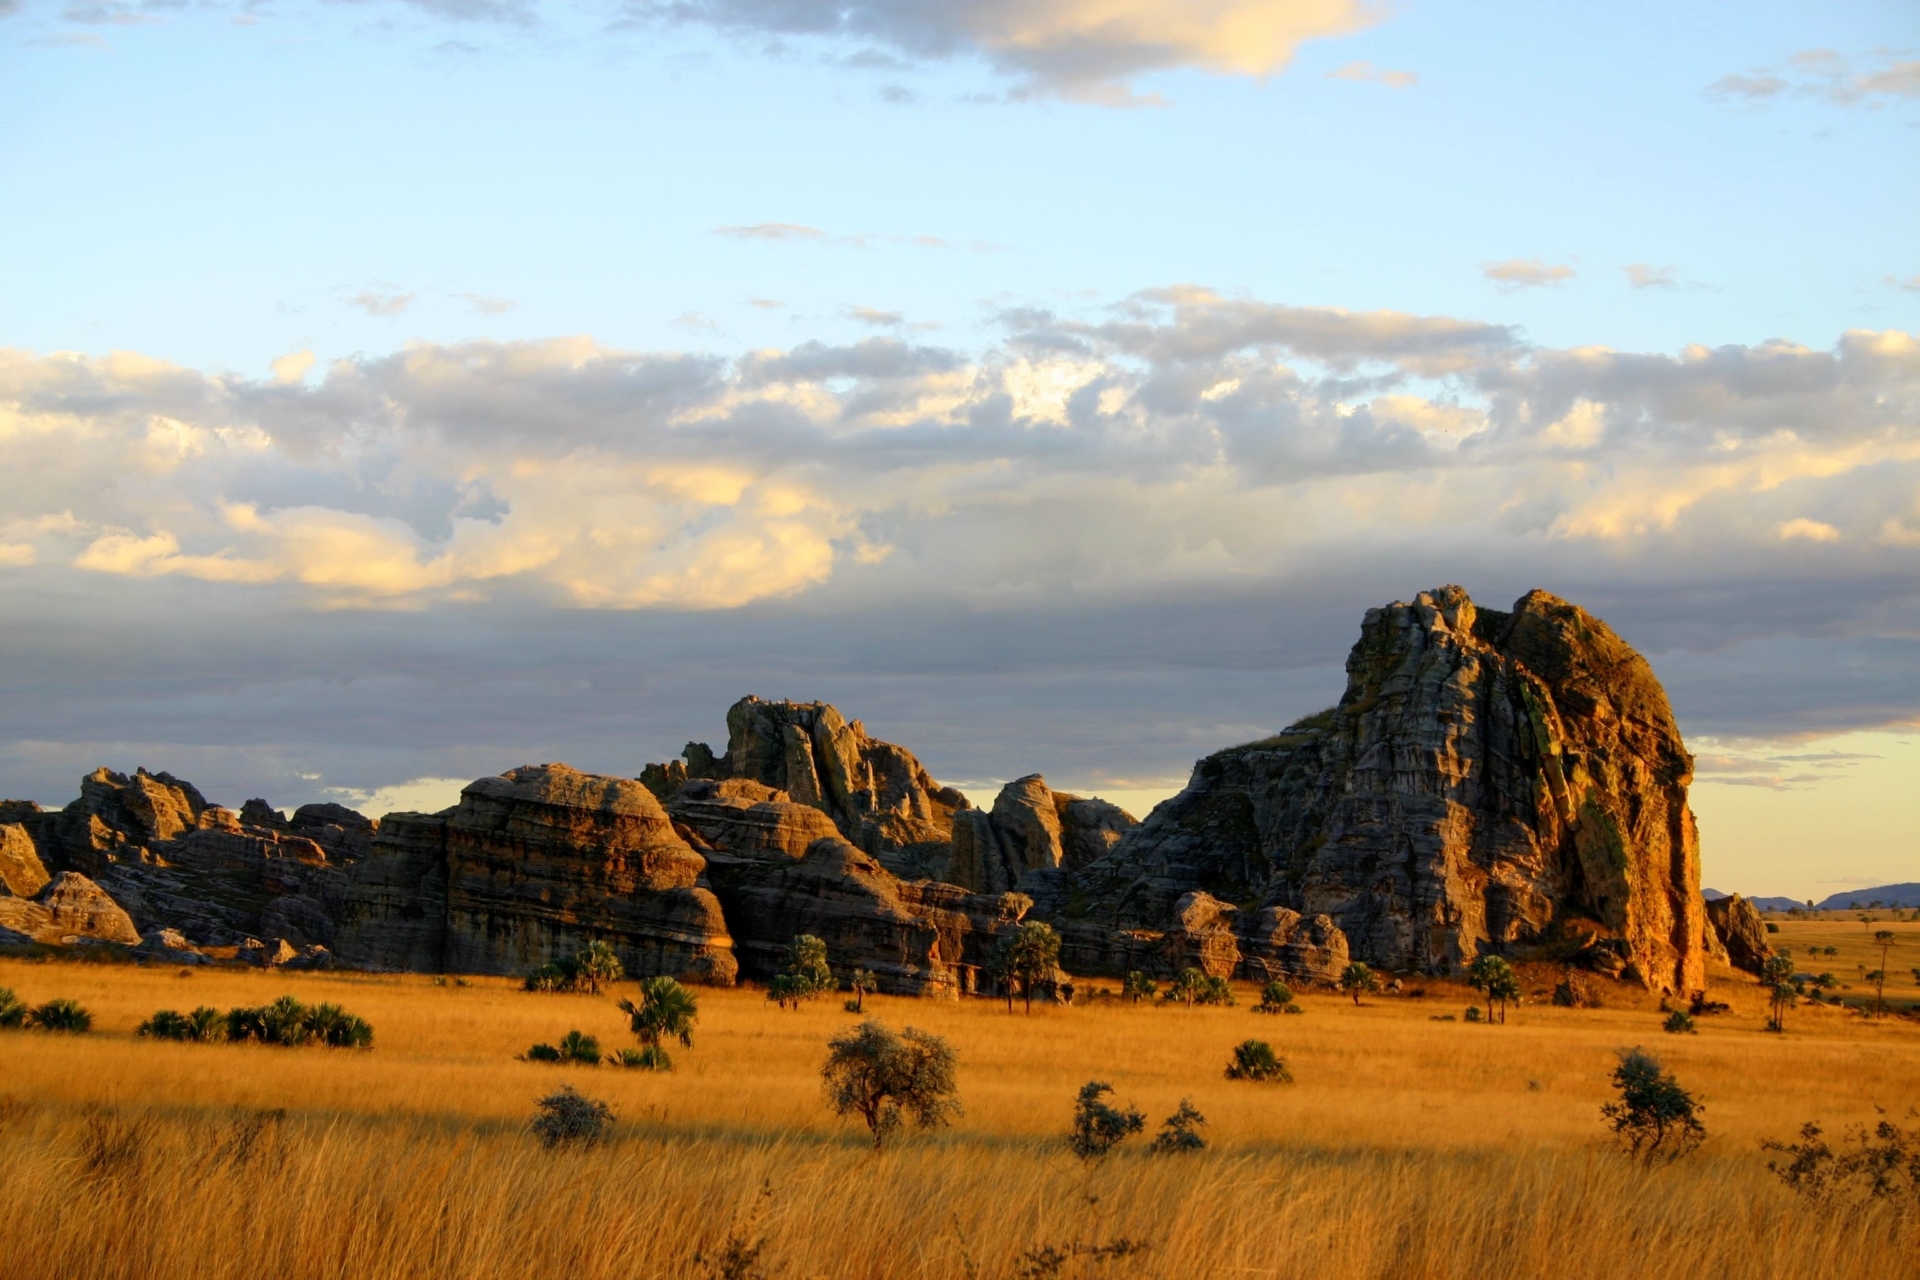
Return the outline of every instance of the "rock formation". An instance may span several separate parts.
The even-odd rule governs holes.
[[[441,815],[397,815],[382,826],[371,851],[355,868],[334,950],[343,965],[516,974],[599,940],[612,945],[631,974],[667,973],[710,982],[731,982],[737,969],[725,920],[712,893],[701,883],[706,861],[682,839],[655,797],[636,781],[586,774],[553,764],[525,767],[469,784],[455,809]]]
[[[1765,924],[1756,908],[1737,893],[1705,903],[1709,930],[1723,949],[1725,961],[1735,967],[1754,974],[1760,974],[1772,951],[1767,941]]]
[[[672,801],[683,782],[696,779],[753,781],[827,815],[841,835],[900,874],[921,875],[944,870],[951,847],[954,813],[970,807],[964,794],[936,782],[907,749],[868,736],[860,720],[847,723],[835,707],[822,703],[769,702],[750,696],[734,704],[727,712],[728,750],[717,758],[705,743],[688,743],[680,761],[647,766],[640,777],[661,800]]]
[[[1049,789],[1042,775],[1033,774],[1011,781],[1000,791],[990,812],[971,809],[955,812],[947,879],[982,892],[1005,892],[1019,888],[1029,872],[1061,868],[1074,873],[1107,855],[1137,820],[1106,800],[1083,798]]]
[[[1231,902],[1327,917],[1343,932],[1355,957],[1386,968],[1452,973],[1485,950],[1574,952],[1665,992],[1701,988],[1704,946],[1696,835],[1686,793],[1692,766],[1658,681],[1643,659],[1593,616],[1542,591],[1529,592],[1510,612],[1478,609],[1459,587],[1447,587],[1369,612],[1347,663],[1348,686],[1339,704],[1272,737],[1200,760],[1188,785],[1084,873],[1088,916],[1118,925],[1165,927],[1183,895],[1199,889]]]
[[[134,946],[143,941],[132,920],[116,901],[91,880],[76,872],[66,871],[49,881],[35,897],[0,896],[0,927],[34,942],[52,945],[71,944],[84,941]]]

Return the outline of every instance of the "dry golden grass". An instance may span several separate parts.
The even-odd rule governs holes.
[[[1769,1176],[1758,1142],[1817,1118],[1832,1127],[1920,1103],[1920,1026],[1807,1007],[1793,1011],[1786,1037],[1762,1034],[1759,992],[1733,983],[1714,993],[1737,1006],[1690,1037],[1663,1035],[1651,1001],[1589,1011],[1527,1004],[1502,1028],[1429,1020],[1464,1008],[1468,992],[1434,983],[1425,999],[1305,997],[1306,1016],[1267,1018],[1239,1009],[1037,1008],[1030,1018],[995,1004],[869,999],[872,1015],[947,1035],[960,1052],[963,1121],[873,1156],[862,1132],[824,1111],[817,1074],[827,1038],[853,1021],[832,999],[783,1013],[752,991],[704,991],[696,1045],[669,1075],[518,1063],[512,1055],[577,1026],[613,1048],[630,1042],[611,996],[531,995],[498,978],[436,988],[426,977],[156,971],[115,966],[0,961],[0,982],[30,1001],[72,996],[96,1014],[92,1035],[0,1034],[0,1204],[6,1277],[450,1277],[560,1276],[580,1280],[708,1275],[691,1257],[733,1232],[767,1243],[758,1268],[773,1276],[1017,1276],[1023,1250],[1124,1237],[1150,1242],[1147,1254],[1085,1270],[1085,1275],[1393,1277],[1821,1277],[1920,1274],[1920,1225],[1883,1207],[1814,1209]],[[147,1043],[131,1032],[155,1008],[260,1003],[282,993],[341,1003],[377,1027],[369,1053]],[[1644,1171],[1605,1147],[1598,1115],[1617,1047],[1652,1047],[1707,1104],[1708,1146],[1681,1165]],[[1147,1157],[1141,1143],[1087,1169],[1061,1143],[1076,1087],[1097,1076],[1159,1121],[1186,1095],[1209,1117],[1210,1150],[1191,1157]],[[592,1152],[546,1152],[525,1132],[535,1099],[564,1080],[612,1103],[622,1119],[613,1142]],[[1232,1084],[1220,1077],[1232,1044],[1253,1035],[1275,1042],[1298,1079],[1291,1087]]]

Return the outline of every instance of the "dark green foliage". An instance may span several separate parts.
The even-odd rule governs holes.
[[[1183,1098],[1174,1114],[1168,1117],[1150,1147],[1151,1152],[1157,1154],[1174,1154],[1200,1151],[1207,1145],[1197,1129],[1208,1122],[1192,1105],[1190,1099]]]
[[[1602,1106],[1603,1117],[1631,1155],[1650,1163],[1657,1159],[1675,1160],[1691,1152],[1705,1138],[1705,1128],[1698,1116],[1704,1107],[1679,1085],[1672,1073],[1663,1071],[1657,1059],[1637,1048],[1621,1052],[1619,1064],[1611,1076],[1620,1098]]]
[[[1232,1006],[1236,1003],[1229,979],[1223,976],[1210,975],[1204,978],[1202,988],[1196,1003],[1206,1005]]]
[[[1482,1021],[1482,1016],[1480,1008],[1476,1005],[1470,1005],[1465,1010],[1463,1016],[1464,1021],[1471,1023],[1478,1023]]]
[[[1143,1113],[1132,1108],[1122,1111],[1101,1100],[1113,1091],[1106,1082],[1091,1081],[1081,1087],[1077,1096],[1072,1129],[1068,1138],[1070,1149],[1083,1160],[1104,1156],[1127,1137],[1143,1131],[1145,1120]]]
[[[1151,1000],[1154,996],[1157,988],[1154,981],[1141,971],[1129,971],[1124,979],[1123,992],[1127,999],[1136,1004],[1143,1000]]]
[[[586,1066],[599,1066],[602,1057],[597,1038],[586,1035],[577,1030],[570,1030],[562,1039],[558,1049],[562,1060]]]
[[[1260,1003],[1254,1007],[1254,1012],[1265,1014],[1277,1014],[1286,1010],[1290,1006],[1296,1006],[1293,993],[1284,983],[1276,980],[1266,983],[1262,989]]]
[[[1825,1140],[1820,1125],[1810,1122],[1802,1127],[1799,1142],[1790,1144],[1766,1139],[1762,1148],[1792,1156],[1788,1162],[1769,1161],[1768,1168],[1797,1193],[1817,1201],[1845,1197],[1893,1201],[1911,1209],[1920,1209],[1920,1128],[1898,1126],[1883,1116],[1874,1126],[1851,1125],[1838,1153]],[[1908,1119],[1920,1118],[1920,1112],[1909,1111]]]
[[[184,1015],[172,1010],[159,1010],[137,1028],[137,1034],[143,1037],[185,1042],[207,1042],[219,1038],[224,1028],[224,1017],[213,1007],[201,1006]]]
[[[603,1140],[615,1117],[611,1108],[605,1103],[590,1099],[580,1094],[570,1085],[564,1085],[538,1102],[538,1113],[531,1124],[532,1130],[548,1149],[569,1145],[594,1146]]]
[[[1225,1072],[1226,1079],[1260,1082],[1291,1083],[1293,1078],[1284,1061],[1276,1055],[1270,1044],[1259,1039],[1247,1039],[1234,1048],[1233,1057]]]
[[[1037,920],[1022,923],[1012,934],[1002,936],[1001,944],[1005,949],[1003,967],[1008,978],[1020,984],[1027,1012],[1031,1012],[1032,996],[1037,985],[1053,982],[1058,967],[1061,939],[1051,925]]]
[[[862,1013],[864,1008],[864,995],[878,991],[878,979],[874,973],[863,968],[855,968],[849,977],[848,988],[854,995],[854,999],[847,1004],[847,1012]]]
[[[1363,993],[1371,994],[1379,990],[1378,978],[1370,966],[1362,962],[1352,962],[1344,969],[1338,981],[1341,989],[1350,993],[1356,1006],[1360,1003],[1360,998]]]
[[[798,1008],[804,1001],[835,989],[836,983],[829,964],[826,944],[818,937],[803,934],[795,937],[789,947],[784,968],[769,982],[768,997],[784,1008]]]
[[[1485,994],[1487,1001],[1487,1021],[1494,1022],[1496,1006],[1498,1010],[1498,1021],[1503,1024],[1505,1020],[1506,1004],[1519,1001],[1521,992],[1518,976],[1504,958],[1496,955],[1483,955],[1475,959],[1467,974],[1469,985]]]
[[[828,1059],[821,1070],[828,1104],[837,1115],[858,1114],[868,1124],[877,1151],[908,1116],[922,1129],[943,1126],[962,1110],[956,1097],[955,1073],[958,1055],[942,1038],[909,1027],[898,1036],[876,1021],[868,1020],[852,1031],[830,1040]]]
[[[533,1062],[559,1062],[563,1060],[563,1055],[561,1051],[550,1044],[542,1043],[537,1043],[529,1047],[524,1056],[525,1060]]]
[[[1683,1010],[1674,1010],[1668,1015],[1662,1027],[1666,1032],[1674,1034],[1698,1034],[1693,1017],[1687,1012]]]
[[[573,957],[559,957],[530,971],[524,981],[524,989],[534,992],[557,992],[574,990],[579,980],[579,966]]]
[[[74,1034],[85,1033],[91,1029],[92,1021],[91,1014],[74,1000],[58,998],[30,1008],[25,1019],[28,1025],[45,1031]]]
[[[640,985],[642,999],[638,1006],[629,1000],[620,1000],[618,1008],[629,1015],[631,1031],[641,1043],[643,1061],[633,1064],[651,1069],[671,1070],[671,1059],[663,1044],[668,1040],[678,1040],[683,1047],[692,1048],[693,1030],[698,1020],[698,1001],[692,992],[671,977],[657,976],[643,981]]]
[[[1163,1002],[1184,1002],[1188,1007],[1207,1002],[1206,997],[1209,991],[1209,977],[1200,969],[1193,967],[1182,968],[1161,996]]]
[[[1769,1017],[1764,1029],[1777,1033],[1785,1033],[1784,1014],[1797,1003],[1799,991],[1791,982],[1782,980],[1774,982],[1769,989]]]
[[[590,994],[598,994],[602,984],[611,984],[624,976],[624,967],[614,949],[604,941],[596,940],[574,956],[575,983],[586,987]]]
[[[10,988],[0,987],[0,1029],[18,1029],[24,1026],[28,1011],[27,1007]]]
[[[285,995],[267,1005],[253,1008],[237,1007],[230,1009],[225,1018],[225,1034],[228,1041],[258,1043],[289,1047],[317,1044],[335,1048],[366,1048],[371,1046],[374,1034],[371,1025],[331,1003],[309,1008],[290,995]]]

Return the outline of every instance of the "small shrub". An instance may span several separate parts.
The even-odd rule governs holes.
[[[563,1060],[587,1066],[599,1066],[602,1057],[597,1038],[586,1035],[577,1030],[570,1030],[561,1040],[558,1050]]]
[[[1234,1047],[1232,1060],[1226,1068],[1225,1075],[1227,1079],[1260,1082],[1291,1083],[1293,1078],[1284,1061],[1277,1056],[1269,1043],[1257,1039],[1249,1039]]]
[[[1470,1023],[1477,1023],[1482,1021],[1481,1011],[1477,1005],[1470,1005],[1465,1010],[1463,1015],[1463,1020]]]
[[[216,1038],[223,1026],[224,1019],[217,1009],[202,1005],[184,1015],[172,1010],[159,1010],[137,1028],[137,1034],[144,1037],[185,1042],[207,1042]]]
[[[368,1022],[347,1012],[339,1006],[330,1003],[317,1006],[307,1012],[305,1024],[310,1034],[324,1046],[334,1048],[370,1048],[373,1038],[373,1029]]]
[[[18,1029],[25,1025],[28,1009],[10,988],[0,987],[0,1029]]]
[[[1854,1198],[1891,1201],[1912,1209],[1920,1209],[1920,1127],[1905,1128],[1885,1118],[1885,1111],[1874,1126],[1851,1125],[1838,1153],[1824,1140],[1822,1127],[1812,1121],[1802,1126],[1799,1142],[1788,1144],[1770,1140],[1762,1141],[1763,1149],[1791,1155],[1790,1162],[1769,1161],[1767,1168],[1797,1193],[1814,1200],[1827,1200],[1851,1192]],[[1920,1112],[1909,1111],[1908,1118],[1920,1118]]]
[[[1680,1085],[1670,1072],[1664,1072],[1656,1059],[1637,1048],[1622,1052],[1612,1080],[1620,1095],[1618,1100],[1603,1105],[1601,1114],[1631,1155],[1651,1164],[1655,1159],[1675,1160],[1691,1152],[1706,1136],[1699,1114],[1704,1107]]]
[[[859,1114],[871,1131],[876,1151],[908,1116],[922,1129],[943,1126],[960,1112],[955,1081],[957,1054],[942,1038],[910,1027],[898,1036],[876,1021],[868,1020],[855,1030],[830,1040],[828,1060],[821,1068],[828,1104],[837,1115]]]
[[[1693,1018],[1686,1010],[1674,1010],[1668,1015],[1662,1027],[1666,1032],[1674,1034],[1697,1034],[1697,1029]]]
[[[58,998],[33,1007],[28,1012],[25,1019],[29,1025],[45,1031],[73,1034],[85,1033],[91,1029],[92,1016],[83,1006],[70,999]]]
[[[371,1046],[373,1035],[372,1026],[336,1005],[325,1004],[309,1008],[291,995],[285,995],[266,1005],[252,1008],[234,1007],[225,1015],[225,1036],[231,1042],[252,1042],[285,1047],[296,1047],[315,1043],[334,1048],[364,1048]]]
[[[1378,991],[1379,985],[1377,976],[1367,964],[1360,962],[1352,962],[1344,969],[1338,981],[1341,989],[1351,994],[1354,1004],[1358,1007],[1362,993],[1370,994]]]
[[[873,972],[862,968],[855,968],[849,977],[848,988],[855,998],[845,1004],[846,1012],[862,1013],[864,1008],[864,995],[878,991],[878,978]]]
[[[523,1056],[525,1060],[532,1062],[559,1062],[563,1060],[563,1055],[560,1050],[552,1045],[544,1043],[538,1043],[531,1046]]]
[[[1210,975],[1204,978],[1202,989],[1194,1002],[1203,1005],[1234,1006],[1235,1002],[1229,979],[1223,976]]]
[[[615,1117],[609,1104],[582,1096],[571,1085],[562,1085],[560,1089],[539,1100],[537,1114],[529,1126],[547,1149],[569,1145],[594,1146],[603,1140]]]
[[[1294,995],[1284,983],[1279,981],[1270,981],[1262,987],[1260,1003],[1254,1007],[1254,1012],[1265,1014],[1278,1014],[1294,1003]]]
[[[1168,1117],[1149,1148],[1153,1154],[1175,1154],[1199,1151],[1207,1145],[1197,1129],[1208,1122],[1192,1105],[1190,1099],[1183,1098],[1174,1114]]]
[[[590,994],[598,995],[601,985],[618,981],[625,973],[623,965],[614,949],[605,941],[595,940],[574,956],[575,981],[577,985],[584,985]]]
[[[1208,990],[1208,975],[1198,968],[1186,967],[1177,974],[1161,997],[1162,1002],[1169,1003],[1178,1001],[1185,1003],[1189,1007],[1206,1002],[1205,997]]]
[[[1130,1002],[1137,1004],[1143,1000],[1152,1001],[1157,989],[1157,984],[1142,971],[1129,971],[1124,980],[1123,993]]]
[[[833,990],[836,985],[829,962],[826,944],[818,937],[804,934],[795,936],[789,947],[784,968],[769,982],[768,997],[783,1008],[797,1008],[808,999]]]
[[[693,1031],[698,1019],[698,1002],[693,993],[671,977],[657,976],[641,982],[641,1004],[622,999],[617,1007],[630,1016],[630,1030],[642,1044],[643,1065],[650,1069],[671,1070],[671,1058],[663,1043],[669,1039],[677,1039],[683,1047],[692,1048]]]
[[[524,989],[531,992],[558,992],[574,990],[578,979],[578,966],[572,957],[562,957],[537,967],[529,972],[523,982]]]
[[[1101,1081],[1091,1081],[1081,1087],[1076,1098],[1072,1129],[1067,1142],[1074,1154],[1084,1160],[1094,1159],[1105,1155],[1127,1137],[1142,1131],[1145,1121],[1144,1114],[1132,1107],[1122,1111],[1101,1100],[1112,1091],[1111,1086]]]

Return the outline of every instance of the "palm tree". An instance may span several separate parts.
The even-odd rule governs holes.
[[[638,1005],[624,998],[617,1006],[630,1017],[631,1030],[644,1047],[642,1053],[643,1065],[657,1069],[671,1069],[671,1061],[662,1041],[676,1038],[684,1048],[692,1048],[692,1032],[698,1016],[698,1003],[694,994],[671,977],[661,976],[643,980],[640,984],[642,999]]]
[[[1358,1007],[1362,992],[1370,993],[1378,990],[1378,979],[1369,966],[1361,962],[1353,962],[1348,965],[1340,976],[1339,984],[1342,989],[1351,993],[1354,1002]]]
[[[605,941],[595,940],[575,956],[575,965],[578,979],[586,984],[591,994],[597,995],[602,983],[610,984],[619,980],[624,974],[624,968],[615,950]]]
[[[1896,942],[1896,934],[1890,930],[1880,930],[1875,932],[1874,941],[1882,949],[1882,962],[1877,975],[1876,1016],[1884,1016],[1884,991],[1887,957],[1890,949]]]

